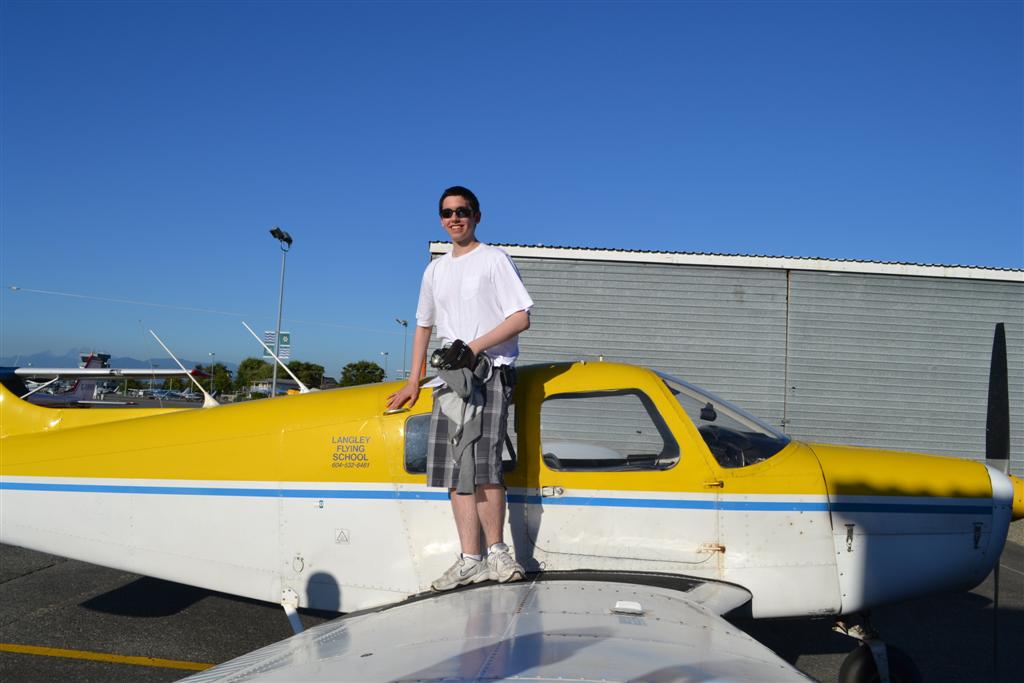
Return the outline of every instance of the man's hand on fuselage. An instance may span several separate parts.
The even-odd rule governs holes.
[[[411,409],[414,406],[418,399],[420,391],[419,382],[410,380],[409,382],[396,392],[388,395],[386,406],[388,410],[392,410],[400,408],[408,402],[407,408]]]
[[[419,380],[423,373],[423,369],[426,361],[426,354],[432,330],[432,327],[425,327],[417,325],[413,340],[411,365],[407,384],[396,392],[388,396],[386,400],[386,409],[391,410],[400,408],[407,403],[409,410],[415,405],[419,397],[420,389]]]

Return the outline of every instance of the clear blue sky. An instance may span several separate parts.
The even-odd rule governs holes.
[[[84,347],[143,358],[163,354],[145,331],[152,327],[183,357],[237,361],[258,351],[238,320],[271,330],[276,316],[280,254],[267,230],[276,223],[296,237],[288,259],[284,327],[293,331],[295,357],[324,364],[335,377],[344,363],[390,352],[390,370],[401,364],[403,337],[394,317],[412,318],[429,240],[445,238],[436,216],[437,195],[449,184],[468,184],[483,201],[480,238],[492,242],[1024,267],[1022,2],[686,2],[626,3],[58,2],[2,3],[2,196],[0,357]],[[11,285],[93,298],[10,291]]]

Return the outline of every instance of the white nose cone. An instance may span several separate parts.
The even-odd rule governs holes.
[[[991,465],[986,465],[991,482],[993,514],[992,525],[992,547],[988,555],[992,558],[992,568],[1002,552],[1012,515],[1013,509],[1014,487],[1012,481],[1008,475]]]

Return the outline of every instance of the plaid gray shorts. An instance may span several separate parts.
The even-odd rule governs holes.
[[[509,406],[514,388],[514,370],[510,366],[506,371],[496,367],[491,377],[484,386],[484,404],[481,416],[482,432],[480,439],[473,445],[475,469],[474,484],[503,484],[502,461]],[[449,420],[440,413],[438,397],[452,390],[445,386],[435,388],[427,452],[427,486],[455,488],[459,480],[459,464],[454,460],[448,436]]]

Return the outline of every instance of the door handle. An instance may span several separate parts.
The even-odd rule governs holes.
[[[559,486],[546,486],[541,489],[542,497],[558,497],[564,495],[564,488]]]

